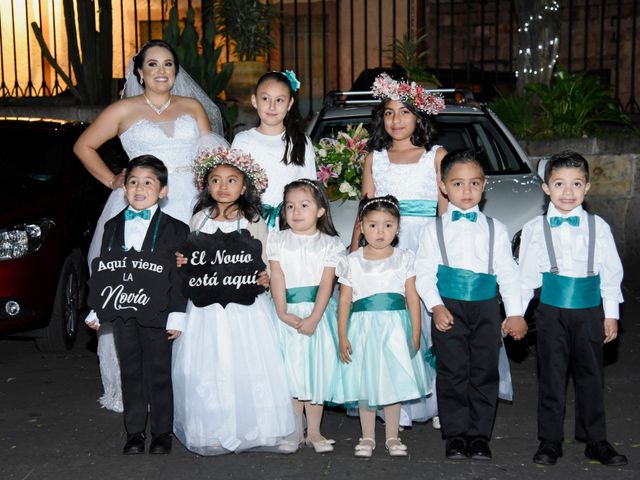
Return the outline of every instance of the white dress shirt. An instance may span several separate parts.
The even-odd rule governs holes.
[[[552,240],[560,275],[572,277],[586,277],[588,257],[588,228],[587,213],[580,205],[566,215],[560,214],[551,202],[546,216],[535,217],[523,227],[520,250],[520,269],[523,305],[525,309],[534,294],[533,290],[542,286],[542,273],[550,271],[550,262],[544,238],[542,218],[579,216],[580,220],[579,226],[575,227],[564,222],[559,226],[551,229]],[[609,225],[603,219],[596,215],[595,220],[596,236],[595,243],[594,272],[600,275],[600,286],[605,318],[619,319],[619,305],[623,300],[621,289],[623,269]]]
[[[158,208],[157,203],[147,209],[150,210],[150,217],[148,221],[140,217],[136,217],[130,220],[125,220],[124,237],[125,251],[133,248],[137,251],[141,250],[150,224]],[[184,331],[185,316],[185,312],[171,312],[168,316],[166,329]],[[84,320],[88,324],[95,321],[100,324],[97,314],[93,309]],[[127,208],[137,213],[139,211],[130,206]]]
[[[489,228],[485,215],[480,212],[477,206],[468,210],[462,210],[450,203],[448,210],[442,217],[444,241],[450,267],[469,270],[478,273],[488,273],[489,251]],[[519,316],[523,313],[520,295],[520,284],[517,267],[512,257],[509,238],[505,225],[494,219],[495,230],[493,256],[493,268],[507,316]],[[416,288],[430,312],[436,305],[444,304],[437,288],[437,272],[439,264],[444,264],[437,238],[435,218],[422,228],[416,259]],[[475,211],[478,216],[474,223],[463,217],[453,223],[451,213],[456,210],[466,213]]]

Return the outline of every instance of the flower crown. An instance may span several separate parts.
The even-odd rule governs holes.
[[[244,173],[247,178],[259,192],[266,190],[268,183],[266,172],[249,154],[237,149],[228,150],[221,146],[216,148],[208,148],[201,151],[193,162],[192,169],[195,175],[195,184],[200,192],[206,187],[208,173],[216,166],[224,164],[232,166]]]
[[[439,94],[435,94],[430,92],[420,85],[415,82],[406,82],[394,80],[387,73],[381,73],[375,80],[373,84],[372,91],[374,98],[387,99],[411,104],[420,111],[432,115],[436,115],[445,109],[445,103],[443,97]]]

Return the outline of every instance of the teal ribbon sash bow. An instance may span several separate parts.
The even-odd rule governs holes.
[[[282,202],[275,207],[267,204],[262,204],[262,217],[267,224],[269,230],[275,230],[278,223],[279,215],[283,205],[283,202]]]
[[[351,313],[367,311],[385,311],[402,310],[406,309],[406,303],[405,298],[403,295],[396,293],[380,293],[365,297],[360,299],[352,303]]]

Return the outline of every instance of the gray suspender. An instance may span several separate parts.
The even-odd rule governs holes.
[[[587,276],[594,276],[595,238],[596,233],[595,222],[595,217],[593,214],[587,213],[588,232],[588,251]],[[542,219],[543,223],[543,230],[545,242],[550,262],[550,272],[556,274],[560,273],[558,267],[552,240],[551,231],[547,217],[543,215]]]
[[[495,240],[495,231],[493,219],[490,217],[485,216],[489,230],[489,251],[488,270],[488,274],[493,275],[494,271],[493,266],[494,246]],[[436,228],[437,238],[440,250],[444,265],[448,267],[449,263],[444,240],[442,218],[438,216],[436,219]]]

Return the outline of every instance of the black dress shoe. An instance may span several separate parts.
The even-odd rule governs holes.
[[[563,455],[562,446],[561,442],[548,441],[542,440],[536,452],[533,457],[533,462],[537,464],[546,465],[554,465],[557,463],[557,459]]]
[[[479,437],[475,437],[468,440],[467,445],[467,456],[474,460],[492,460],[492,454],[489,446],[489,442],[485,438]]]
[[[466,443],[464,439],[460,437],[453,437],[447,439],[445,449],[445,455],[447,459],[458,460],[465,459],[467,458],[466,449]]]
[[[126,442],[123,449],[123,454],[128,455],[140,454],[144,453],[145,445],[145,437],[143,433],[136,433],[134,434],[128,434]]]
[[[611,466],[620,466],[627,465],[628,461],[626,456],[619,454],[607,440],[596,442],[588,442],[585,449],[585,456],[590,459],[595,460],[604,465]]]
[[[149,454],[168,454],[171,452],[172,442],[172,433],[162,433],[164,434],[154,435],[152,439],[149,450]]]

